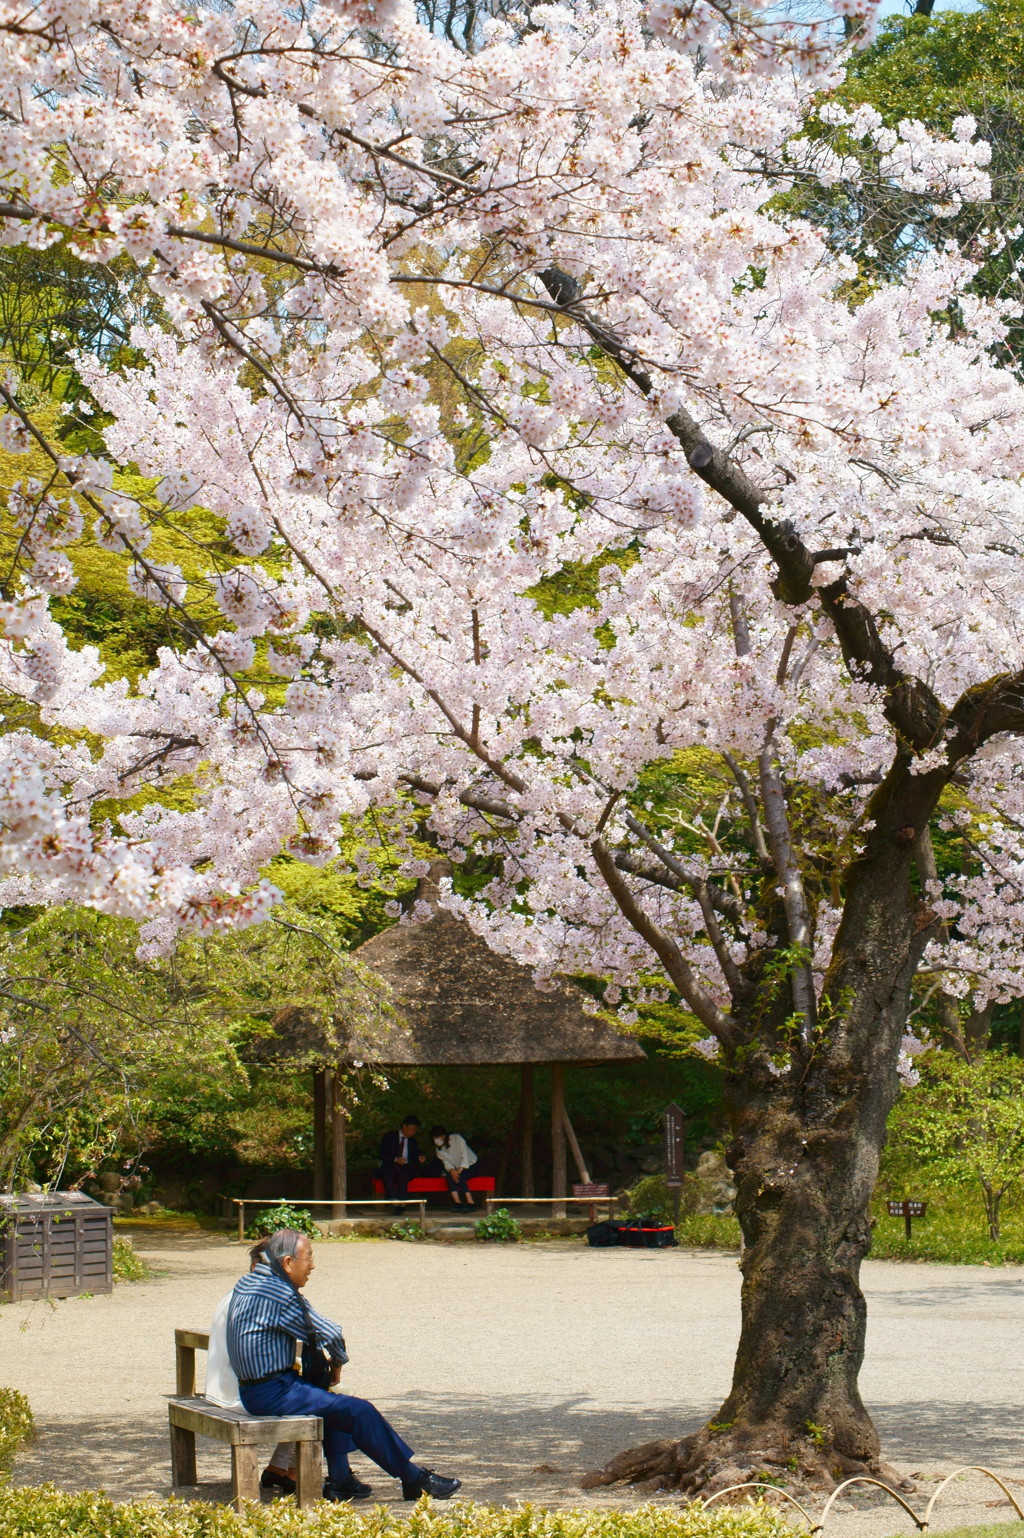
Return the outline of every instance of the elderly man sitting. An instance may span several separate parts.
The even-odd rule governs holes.
[[[314,1268],[313,1249],[308,1237],[288,1228],[273,1234],[264,1247],[264,1259],[236,1283],[228,1313],[227,1347],[230,1363],[238,1378],[241,1402],[250,1415],[265,1416],[314,1415],[324,1418],[324,1450],[329,1471],[322,1490],[325,1499],[338,1502],[366,1499],[373,1489],[352,1474],[347,1456],[356,1447],[402,1483],[403,1499],[415,1500],[424,1493],[445,1500],[461,1487],[459,1479],[445,1478],[412,1462],[412,1450],[369,1401],[331,1392],[303,1381],[294,1369],[295,1343],[308,1341],[311,1326],[317,1342],[332,1360],[331,1385],[338,1383],[342,1365],[348,1360],[341,1329],[298,1297]]]

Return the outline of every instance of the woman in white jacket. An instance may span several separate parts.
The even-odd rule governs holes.
[[[445,1176],[454,1204],[473,1207],[475,1203],[468,1187],[468,1181],[478,1159],[462,1136],[456,1133],[450,1133],[442,1125],[435,1125],[430,1132],[439,1158],[445,1170]]]

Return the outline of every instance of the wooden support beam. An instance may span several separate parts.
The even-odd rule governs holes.
[[[521,1067],[520,1125],[520,1161],[521,1195],[525,1197],[533,1197],[535,1192],[533,1149],[534,1119],[534,1070],[532,1064],[524,1063]]]
[[[327,1180],[327,1071],[318,1067],[313,1074],[313,1196],[317,1201],[328,1197]]]
[[[555,1202],[552,1213],[553,1218],[566,1218],[565,1199],[567,1195],[567,1174],[564,1087],[564,1065],[560,1063],[551,1063],[551,1130],[552,1152],[552,1196]]]
[[[344,1219],[346,1215],[345,1202],[347,1195],[347,1150],[346,1146],[347,1124],[344,1096],[343,1072],[339,1069],[334,1072],[332,1083],[331,1108],[332,1146],[332,1164],[331,1195],[335,1203],[331,1216],[336,1219]]]
[[[579,1143],[570,1119],[567,1108],[563,1102],[563,1117],[565,1133],[577,1168],[579,1179],[583,1184],[591,1184],[591,1178],[584,1161]]]
[[[505,1191],[507,1183],[509,1166],[515,1151],[520,1142],[520,1133],[522,1114],[522,1102],[520,1098],[515,1118],[504,1143],[499,1161],[495,1185],[495,1196],[501,1196]]]

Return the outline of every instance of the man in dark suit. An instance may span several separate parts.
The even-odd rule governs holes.
[[[418,1173],[420,1164],[424,1162],[424,1157],[419,1154],[416,1133],[420,1126],[419,1118],[410,1114],[402,1122],[399,1130],[386,1132],[380,1144],[380,1172],[387,1197],[392,1200],[406,1200],[409,1179]]]

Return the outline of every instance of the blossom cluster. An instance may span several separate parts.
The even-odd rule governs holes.
[[[902,749],[882,686],[845,656],[827,595],[841,579],[907,677],[922,680],[947,711],[989,679],[1024,667],[1024,390],[995,354],[1007,316],[971,292],[972,266],[953,250],[922,251],[904,278],[848,303],[853,267],[812,225],[779,212],[763,164],[803,165],[802,122],[819,80],[740,66],[744,48],[715,32],[716,66],[699,70],[681,42],[711,37],[711,6],[538,5],[520,35],[496,21],[472,54],[421,26],[407,1],[187,8],[167,0],[42,0],[30,12],[0,0],[3,241],[67,245],[87,262],[125,256],[146,271],[164,320],[133,329],[134,368],[83,357],[78,367],[110,423],[102,456],[49,447],[56,489],[21,483],[8,509],[21,530],[22,588],[1,606],[0,685],[60,732],[4,738],[1,809],[6,900],[78,900],[148,920],[150,944],[165,943],[176,925],[256,921],[275,897],[258,873],[281,848],[316,864],[335,856],[342,819],[416,795],[440,846],[495,854],[501,871],[476,899],[444,899],[542,979],[574,970],[602,974],[625,1009],[662,960],[649,935],[669,935],[711,1035],[730,1006],[730,973],[767,942],[750,916],[721,936],[701,892],[723,882],[750,912],[759,873],[652,821],[646,833],[689,865],[685,879],[642,882],[634,866],[653,857],[627,808],[647,767],[695,750],[808,787],[826,803],[837,849],[855,850],[870,831],[869,794]],[[957,762],[986,818],[979,875],[946,896],[961,917],[928,958],[1001,998],[1022,985],[1020,766],[963,753]],[[164,610],[177,640],[134,685],[105,678],[101,652],[68,645],[48,602],[71,589],[76,540],[122,556],[132,592]],[[894,184],[937,200],[985,195],[987,150],[964,119],[948,140],[862,115],[847,126],[872,139]],[[711,462],[735,467],[760,494],[761,517],[816,556],[805,594],[787,598],[764,530],[698,472]],[[196,506],[219,518],[225,549],[195,578],[148,555],[153,528]],[[172,774],[194,776],[197,804],[186,814],[152,803],[99,832],[88,812]],[[822,903],[804,939],[816,988],[826,976],[842,912]],[[0,444],[15,454],[46,438],[8,388]],[[594,866],[599,843],[637,857],[622,878],[643,923]],[[545,588],[575,570],[590,574],[576,604],[546,604]],[[118,469],[131,463],[157,490],[136,498]],[[921,770],[945,763],[952,737],[939,733]],[[741,774],[728,815],[750,815]],[[800,884],[776,857],[785,902]],[[956,334],[940,318],[956,302]]]

